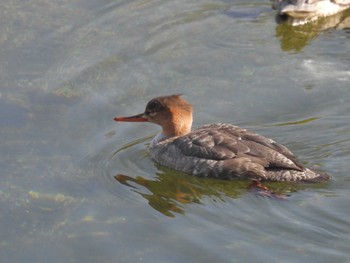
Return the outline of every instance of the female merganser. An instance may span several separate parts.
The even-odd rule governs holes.
[[[191,132],[192,120],[192,105],[178,95],[156,97],[148,102],[144,113],[128,117],[115,117],[114,120],[118,122],[150,122],[162,126],[162,131],[153,139],[149,148],[150,154],[156,162],[167,167],[197,176],[227,179],[232,179],[236,178],[245,179],[277,181],[292,181],[321,182],[330,178],[327,174],[315,172],[303,166],[295,157],[290,150],[272,140],[242,128],[230,124],[218,123],[205,125]]]
[[[272,7],[277,10],[281,15],[285,14],[291,17],[298,19],[313,20],[322,17],[333,15],[342,11],[346,9],[350,8],[350,0],[274,0]]]

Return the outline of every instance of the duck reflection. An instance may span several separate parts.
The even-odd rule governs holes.
[[[303,185],[289,184],[279,182],[267,183],[269,190],[264,190],[248,181],[236,180],[231,181],[199,178],[180,173],[172,170],[168,170],[162,167],[161,172],[157,174],[156,178],[149,179],[139,176],[134,177],[129,175],[119,174],[114,177],[118,182],[128,187],[139,194],[144,198],[148,200],[149,205],[156,210],[165,215],[171,217],[175,217],[175,213],[183,215],[185,206],[189,204],[203,204],[202,201],[204,198],[208,198],[215,202],[220,201],[225,203],[226,197],[237,198],[249,191],[263,197],[267,197],[280,200],[285,198],[289,193],[301,188]]]
[[[341,30],[350,29],[350,9],[332,16],[321,18],[312,22],[297,26],[293,25],[293,18],[276,15],[276,20],[278,24],[276,28],[276,36],[280,38],[280,43],[282,51],[294,51],[299,52],[314,39],[318,37],[318,35],[325,31],[330,29],[334,29]]]

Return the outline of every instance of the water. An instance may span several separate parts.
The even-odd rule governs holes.
[[[3,1],[1,5],[0,28],[1,79],[0,100],[1,145],[0,222],[0,262],[269,262],[279,260],[286,262],[349,262],[350,224],[349,186],[350,108],[350,51],[349,13],[298,28],[276,23],[275,14],[268,1],[124,1],[38,1]],[[156,96],[181,92],[195,107],[194,127],[213,122],[228,122],[249,128],[285,144],[308,166],[324,170],[332,175],[332,180],[324,184],[299,185],[284,183],[266,184],[282,198],[265,198],[247,191],[248,182],[205,180],[178,173],[157,165],[148,157],[147,146],[159,128],[149,124],[114,123],[112,117],[142,112],[148,100]]]

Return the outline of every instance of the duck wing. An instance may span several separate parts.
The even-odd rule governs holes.
[[[173,144],[176,145],[183,155],[199,158],[220,161],[224,164],[234,166],[240,160],[258,165],[262,168],[267,169],[291,169],[301,171],[305,168],[296,158],[289,149],[284,146],[277,143],[271,139],[265,137],[233,125],[232,124],[209,124],[197,129],[186,135],[173,140]]]

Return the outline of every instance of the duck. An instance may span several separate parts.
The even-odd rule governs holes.
[[[126,117],[115,117],[114,120],[118,122],[146,122],[159,125],[162,129],[152,140],[149,147],[150,156],[160,165],[185,173],[199,177],[223,179],[236,179],[260,181],[316,182],[325,182],[331,177],[326,173],[314,171],[304,166],[288,148],[272,140],[247,129],[225,123],[218,123],[208,124],[192,130],[193,114],[193,106],[179,94],[167,96],[161,96],[154,98],[148,102],[143,113]]]
[[[280,15],[287,15],[292,18],[297,19],[308,21],[317,19],[323,17],[330,16],[350,8],[350,0],[274,0],[272,5],[273,9],[276,9]]]

